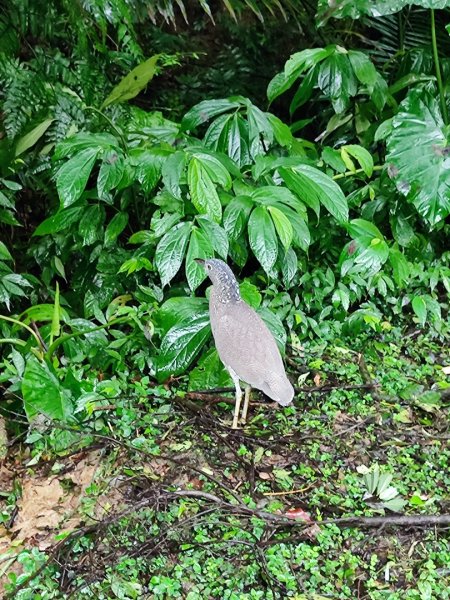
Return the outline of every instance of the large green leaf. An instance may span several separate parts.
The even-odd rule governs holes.
[[[149,83],[155,74],[158,60],[161,55],[157,54],[137,66],[124,77],[117,86],[116,85],[103,103],[101,108],[104,108],[112,104],[120,103],[133,98]]]
[[[258,206],[251,213],[248,224],[248,231],[250,246],[254,254],[266,272],[270,272],[275,264],[278,254],[278,242],[274,225],[266,207],[262,206]]]
[[[269,206],[268,210],[272,218],[277,233],[280,240],[282,244],[286,250],[290,247],[293,237],[293,228],[291,223],[287,216],[279,209],[273,206]]]
[[[108,133],[88,133],[82,132],[71,136],[62,141],[57,144],[53,157],[54,160],[59,160],[73,154],[79,153],[85,150],[96,147],[100,148],[107,151],[114,149],[118,150],[119,142],[116,137]]]
[[[437,100],[423,90],[414,89],[409,92],[392,121],[392,129],[387,139],[388,154],[385,162],[391,166],[390,171],[399,191],[405,195],[412,202],[423,219],[433,227],[450,214],[450,157],[448,153],[448,142]]]
[[[72,407],[70,399],[68,396],[68,391],[63,388],[57,378],[45,363],[42,363],[34,357],[30,357],[27,362],[22,383],[22,393],[24,401],[24,407],[29,421],[32,421],[35,416],[42,414],[51,419],[57,419],[66,421],[72,412]]]
[[[324,24],[330,17],[335,18],[347,18],[356,19],[360,18],[364,15],[369,15],[378,17],[398,12],[407,5],[416,3],[411,0],[342,0],[335,5],[331,6],[328,0],[319,0],[318,5],[318,17],[320,24]],[[439,0],[444,3],[447,0]]]
[[[202,265],[198,264],[195,260],[197,258],[205,259],[212,258],[214,253],[210,239],[203,234],[197,227],[193,226],[192,228],[186,259],[186,263],[185,267],[186,271],[186,277],[190,288],[193,292],[198,287],[207,276],[205,270]]]
[[[192,224],[191,222],[183,222],[176,225],[167,233],[163,237],[158,244],[155,254],[155,264],[160,275],[163,287],[170,282],[172,278],[176,275],[181,266],[186,249]]]
[[[15,150],[15,156],[18,156],[30,148],[42,137],[49,127],[54,120],[53,117],[45,120],[40,123],[29,132],[20,138],[18,139]]]
[[[231,202],[225,207],[223,218],[223,226],[229,237],[230,241],[236,241],[240,236],[244,230],[248,220],[251,211],[254,205],[250,197],[244,196],[237,196],[231,200]]]
[[[211,154],[208,154],[204,152],[194,152],[193,157],[200,162],[202,166],[208,174],[212,181],[220,185],[227,190],[232,186],[232,180],[230,174],[220,160]]]
[[[161,382],[171,375],[176,375],[182,373],[192,362],[210,336],[211,332],[209,317],[208,312],[202,315],[196,316],[187,323],[177,323],[169,330],[162,340],[160,350],[160,354],[157,360],[157,378]]]
[[[341,189],[336,182],[327,175],[318,169],[307,165],[300,165],[290,169],[295,176],[295,179],[291,177],[287,176],[288,169],[280,169],[280,173],[285,180],[287,185],[291,186],[296,193],[301,193],[300,199],[306,204],[310,206],[317,212],[317,202],[319,201],[328,211],[333,216],[341,223],[348,221],[348,206],[347,201]]]
[[[205,100],[196,105],[186,113],[182,121],[182,129],[186,131],[194,129],[198,126],[208,121],[213,117],[218,116],[233,109],[238,108],[242,104],[239,98],[232,98],[228,99]]]
[[[38,236],[50,234],[67,229],[73,224],[79,221],[80,217],[87,208],[84,206],[77,206],[59,210],[55,215],[54,215],[43,221],[36,229],[33,233],[34,236]]]
[[[188,390],[199,390],[212,389],[218,387],[227,387],[233,384],[231,377],[221,361],[215,348],[211,348],[199,361],[197,366],[189,373],[189,379]]]
[[[56,175],[56,184],[62,207],[66,208],[78,200],[83,192],[85,188],[98,155],[100,151],[100,147],[90,147],[78,153],[61,166]]]
[[[89,206],[84,210],[79,226],[79,233],[81,234],[83,241],[83,246],[90,245],[99,240],[103,237],[103,225],[105,217],[105,210],[103,206],[104,205],[97,204]]]
[[[106,228],[104,238],[106,246],[111,246],[120,234],[125,228],[128,223],[129,216],[127,212],[121,211],[114,215],[114,216],[108,224]]]
[[[180,180],[186,164],[186,154],[182,151],[177,151],[169,156],[164,162],[162,168],[162,176],[163,182],[172,195],[181,200],[181,195]]]
[[[100,199],[107,193],[119,185],[124,173],[125,167],[123,156],[115,151],[110,151],[104,156],[97,179],[97,188]]]
[[[153,149],[137,148],[130,151],[131,164],[136,168],[136,178],[141,184],[144,192],[149,193],[152,191],[157,184],[160,178],[163,163],[167,160],[167,156],[164,152],[160,154],[159,149]]]
[[[165,335],[175,324],[189,322],[199,316],[204,316],[208,310],[208,301],[204,298],[181,296],[170,298],[165,301],[158,310],[155,316],[155,320]]]
[[[188,184],[192,202],[199,213],[209,215],[215,221],[220,222],[222,214],[222,209],[220,200],[215,186],[206,168],[198,158],[193,157],[189,163],[188,170]]]
[[[217,224],[206,217],[197,217],[197,220],[206,237],[208,238],[214,249],[220,257],[226,260],[228,253],[229,244],[227,235],[224,229]]]
[[[327,98],[329,98],[336,113],[343,113],[348,106],[349,98],[354,96],[357,91],[356,79],[352,70],[347,53],[342,52],[338,49],[323,61],[320,66],[318,77],[318,85]]]
[[[312,68],[319,63],[331,53],[332,49],[330,47],[326,48],[319,48],[307,49],[292,55],[286,63],[283,73],[278,73],[269,83],[267,91],[267,95],[270,102],[289,89],[305,70]]]
[[[360,272],[366,275],[372,275],[378,272],[389,257],[389,248],[382,234],[374,224],[363,219],[354,219],[346,226],[350,234],[358,243],[347,246],[345,254],[350,257],[344,264],[342,272],[344,275],[350,265],[353,272]]]

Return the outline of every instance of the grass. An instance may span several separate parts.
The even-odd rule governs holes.
[[[318,526],[313,523],[350,516],[378,516],[393,514],[392,507],[407,515],[436,515],[450,513],[449,382],[441,367],[450,364],[447,348],[430,336],[402,338],[393,330],[382,336],[305,345],[289,362],[308,374],[303,387],[329,386],[325,392],[300,393],[291,407],[276,410],[272,404],[255,403],[248,427],[235,433],[224,421],[231,418],[231,405],[194,401],[182,392],[187,384],[182,378],[170,389],[155,385],[147,378],[132,382],[124,375],[102,383],[105,390],[114,390],[83,427],[72,426],[31,433],[32,443],[14,445],[5,464],[14,474],[2,499],[3,536],[13,540],[12,548],[0,557],[0,573],[9,571],[4,594],[21,599],[50,598],[181,598],[191,600],[210,598],[249,600],[262,598],[408,600],[446,599],[450,597],[449,536],[444,527],[349,527],[335,522]],[[44,480],[56,477],[63,487],[60,504],[74,491],[81,500],[76,508],[77,526],[66,532],[64,514],[56,527],[28,539],[25,531],[14,532],[15,515],[23,506],[20,497],[25,478]],[[67,478],[83,460],[88,464],[94,454],[99,458],[94,479],[84,486]]]

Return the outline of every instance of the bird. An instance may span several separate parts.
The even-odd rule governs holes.
[[[262,391],[273,400],[283,406],[290,405],[294,396],[294,389],[287,376],[279,350],[273,336],[259,315],[242,299],[237,281],[230,267],[220,259],[204,259],[196,258],[196,262],[203,266],[212,283],[212,288],[209,301],[209,313],[212,332],[216,348],[220,359],[229,372],[236,388],[235,404],[232,429],[238,428],[240,406],[242,399],[241,380],[246,384],[244,404],[241,421],[245,425],[247,414],[251,387]]]

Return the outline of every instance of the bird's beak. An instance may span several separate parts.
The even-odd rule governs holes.
[[[195,258],[194,260],[199,264],[203,266],[205,265],[205,260],[200,258]]]

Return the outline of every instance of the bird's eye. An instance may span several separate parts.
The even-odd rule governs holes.
[[[207,265],[207,269],[210,270],[211,270],[211,265]]]

